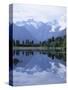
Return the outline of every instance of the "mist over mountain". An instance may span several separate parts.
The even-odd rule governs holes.
[[[48,38],[55,37],[55,38],[59,36],[64,36],[66,32],[66,28],[65,28],[61,30],[60,31],[61,26],[58,24],[56,23],[58,22],[53,21],[55,22],[49,22],[45,23],[41,21],[38,21],[38,22],[32,19],[28,19],[27,21],[17,22],[14,24],[15,23],[11,24],[10,24],[9,28],[11,31],[11,27],[13,24],[13,39],[22,41],[23,40],[34,40],[35,42],[40,41],[48,40]]]

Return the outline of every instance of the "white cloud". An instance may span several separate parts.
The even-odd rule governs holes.
[[[60,31],[66,28],[66,16],[62,16],[58,22],[60,27],[59,31],[60,29]]]
[[[51,30],[49,31],[51,32],[55,32],[55,26],[53,25]]]
[[[61,7],[57,6],[59,7],[55,6],[51,6],[39,5],[29,5],[25,4],[27,5],[23,4],[14,4],[13,7],[13,22],[21,21],[26,20],[30,18],[33,18],[34,20],[46,22],[54,19],[58,19],[65,14],[66,14],[66,8],[65,7]]]
[[[57,20],[52,21],[50,24],[52,27],[53,28],[49,31],[51,32],[55,32],[56,30],[56,28],[60,31],[65,29],[66,27],[66,16],[64,15],[62,16]]]
[[[19,71],[19,72],[15,70],[13,72],[13,81],[14,85],[24,85],[37,84],[47,84],[52,83],[50,84],[57,83],[61,83],[65,82],[66,76],[65,72],[66,72],[65,66],[62,64],[58,63],[59,65],[59,67],[56,66],[54,62],[51,62],[51,69],[50,67],[49,71],[43,71],[39,72],[37,66],[33,67],[30,71],[29,69],[27,70],[26,71],[26,72],[25,72]],[[35,72],[31,74],[27,73],[27,71],[34,72],[33,71]],[[21,68],[21,70],[22,70],[22,69]],[[19,78],[18,79],[18,77],[19,77]]]

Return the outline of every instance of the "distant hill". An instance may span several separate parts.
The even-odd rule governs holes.
[[[10,30],[10,34],[11,32],[11,28],[12,30],[11,26],[13,25],[13,38],[16,40],[21,40],[19,41],[24,40],[34,40],[34,42],[43,41],[48,39],[49,38],[53,37],[54,35],[54,37],[63,36],[66,34],[66,29],[64,29],[60,31],[60,27],[59,26],[55,28],[54,33],[52,30],[52,24],[45,23],[41,22],[37,22],[33,20],[27,20],[29,21],[18,22],[14,24],[10,24],[9,28]]]

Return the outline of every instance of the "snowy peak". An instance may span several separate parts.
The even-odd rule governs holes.
[[[28,19],[28,22],[27,20],[26,24],[34,26],[37,30],[38,27],[38,22],[37,22],[32,19]]]
[[[38,22],[37,22],[32,19],[28,19],[27,21],[17,22],[16,21],[16,25],[21,26],[35,26],[33,27],[38,28],[37,24],[38,26]]]
[[[16,25],[20,26],[31,27],[32,27],[38,30],[38,29],[42,27],[42,28],[46,29],[44,28],[48,29],[45,27],[51,27],[49,31],[50,32],[62,31],[63,30],[66,28],[66,24],[63,19],[62,17],[60,20],[55,20],[45,23],[40,21],[36,21],[33,19],[28,19],[27,21],[17,22],[16,21]]]
[[[18,35],[21,40],[23,36],[23,40],[27,39],[37,41],[43,41],[49,39],[47,38],[62,36],[66,34],[65,32],[66,30],[66,25],[65,27],[63,26],[64,24],[62,26],[61,22],[60,24],[61,20],[57,20],[59,21],[55,20],[45,23],[41,21],[36,21],[32,19],[28,19],[27,21],[17,22],[16,23],[15,25],[14,23],[15,28],[14,26],[13,30],[15,34],[16,35],[13,35],[17,37]]]
[[[44,24],[46,24],[40,21],[36,21],[32,19],[28,19],[27,21],[18,22],[14,23],[18,26],[27,26],[25,27],[30,26],[32,26],[37,29]]]

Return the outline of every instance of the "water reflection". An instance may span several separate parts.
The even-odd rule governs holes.
[[[26,50],[13,50],[13,55],[20,55],[20,53],[27,56],[36,54],[33,52],[36,52],[40,54],[45,54],[43,55],[47,54],[48,56],[49,57],[53,59],[56,57],[58,59],[64,59],[62,60],[66,61],[66,53],[64,52],[58,51],[60,52],[56,51],[46,51],[44,50],[40,51],[42,50],[38,51]]]
[[[53,83],[51,84],[56,83],[62,83],[66,82],[66,71],[65,67],[66,69],[65,62],[65,56],[64,52],[59,52],[43,51],[35,51],[29,50],[31,51],[23,50],[25,51],[20,50],[22,51],[18,50],[14,50],[16,51],[12,51],[14,52],[14,56],[13,57],[14,63],[13,68],[14,66],[13,75],[14,79],[13,80],[13,84],[16,85],[25,85],[40,84],[46,84]]]

